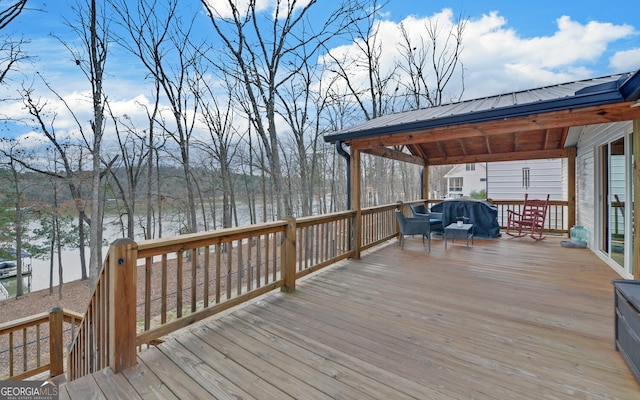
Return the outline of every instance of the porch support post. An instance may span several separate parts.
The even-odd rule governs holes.
[[[576,225],[576,157],[577,151],[576,147],[567,148],[568,152],[568,166],[567,171],[568,193],[568,219],[567,236],[570,237],[570,228]]]
[[[429,166],[426,162],[423,167],[422,174],[422,189],[421,198],[424,199],[428,200],[429,198]]]
[[[632,259],[633,276],[635,280],[640,280],[640,218],[635,217],[640,209],[640,167],[638,164],[638,159],[640,156],[640,119],[633,120],[633,153],[634,157],[633,168],[633,178],[634,202],[633,206],[635,211],[631,214],[634,215],[633,225],[634,227],[633,250],[633,261]]]
[[[356,211],[355,220],[352,225],[353,229],[352,233],[352,259],[360,259],[360,255],[362,243],[361,233],[362,231],[361,195],[361,151],[357,149],[351,149],[351,160],[350,164],[351,168],[350,172],[351,174],[350,180],[351,182],[351,200],[350,209]]]

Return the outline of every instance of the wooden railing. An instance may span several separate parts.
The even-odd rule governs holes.
[[[315,217],[307,217],[296,220],[297,241],[296,268],[296,280],[316,270],[351,256],[352,240],[350,234],[355,212],[348,211]]]
[[[368,208],[362,210],[362,230],[361,234],[362,240],[362,251],[398,236],[398,232],[397,219],[394,212],[397,208],[405,209],[403,203],[397,203],[397,204]]]
[[[568,201],[560,201],[550,200],[546,219],[545,220],[545,232],[551,233],[566,234],[569,232],[568,219],[569,221],[568,208],[569,204]],[[520,213],[524,204],[524,200],[489,200],[490,203],[497,207],[498,211],[497,217],[499,225],[502,229],[506,229],[508,214],[507,210],[511,210]],[[425,202],[431,205],[441,202],[443,200],[421,200],[418,202]]]
[[[5,323],[0,325],[0,357],[2,368],[0,372],[0,380],[22,380],[49,371],[51,376],[56,376],[62,374],[64,370],[64,351],[70,343],[76,332],[76,327],[82,319],[82,315],[62,308],[54,308],[51,312],[39,314]]]
[[[344,212],[334,214],[186,235],[170,238],[135,243],[129,240],[117,240],[111,247],[82,324],[69,355],[68,379],[72,380],[108,366],[117,371],[134,364],[136,348],[160,342],[165,335],[234,306],[278,288],[287,291],[294,291],[296,278],[350,256],[352,247],[349,232],[355,212]]]
[[[569,232],[568,221],[568,201],[554,201],[550,200],[545,221],[544,228],[545,231],[551,233],[565,234]],[[491,203],[498,208],[498,221],[502,229],[507,227],[508,214],[507,210],[512,210],[519,213],[521,212],[524,202],[523,200],[495,200]]]
[[[438,202],[432,199],[408,202],[337,213],[216,231],[199,233],[136,243],[128,239],[117,240],[111,246],[87,308],[68,353],[67,379],[72,380],[109,366],[116,372],[136,363],[136,352],[143,347],[161,342],[167,334],[278,288],[287,291],[294,291],[296,280],[316,270],[351,256],[358,257],[354,247],[358,241],[354,236],[357,214],[361,215],[359,250],[363,250],[399,236],[394,210],[398,209],[411,216],[410,205]],[[548,231],[567,232],[566,221],[567,202],[552,202],[547,225]],[[46,314],[4,325],[0,329],[0,336],[44,324],[50,319]],[[495,201],[499,221],[506,221],[506,209],[518,210],[523,201]],[[57,361],[49,363],[38,361],[33,371],[61,371]],[[62,353],[62,341],[49,345],[52,360]],[[21,374],[14,374],[11,366],[10,376],[23,377],[28,369],[25,365]],[[12,360],[21,357],[10,351],[7,356]],[[63,313],[65,320],[71,317]],[[13,349],[13,335],[10,340]]]

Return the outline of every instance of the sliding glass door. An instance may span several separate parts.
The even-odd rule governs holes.
[[[633,242],[631,229],[633,213],[632,184],[633,180],[631,172],[632,158],[630,141],[632,136],[626,136],[608,143],[601,148],[602,169],[601,174],[601,186],[602,190],[601,215],[600,250],[626,271],[632,273],[632,246]]]

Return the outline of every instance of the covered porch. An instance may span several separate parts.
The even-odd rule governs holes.
[[[115,375],[107,368],[60,386],[61,398],[257,398],[261,399],[310,398],[413,398],[426,399],[475,398],[636,399],[640,389],[614,345],[614,312],[612,280],[619,276],[589,250],[562,248],[554,236],[538,243],[526,238],[516,239],[504,236],[493,240],[478,240],[469,248],[457,243],[445,250],[444,243],[434,238],[431,253],[427,253],[418,238],[408,239],[402,251],[395,240],[362,253],[360,260],[343,260],[298,282],[294,294],[270,293],[242,307],[179,331],[161,344],[138,353],[138,364]]]
[[[362,193],[362,154],[368,154],[422,166],[422,197],[427,199],[429,191],[429,166],[559,158],[567,159],[565,178],[567,209],[567,227],[584,224],[592,234],[588,246],[599,254],[605,249],[611,261],[618,257],[613,249],[626,248],[621,267],[613,261],[609,264],[625,277],[640,280],[640,235],[632,235],[640,230],[640,219],[634,218],[634,209],[640,206],[640,177],[637,160],[640,149],[640,70],[631,72],[509,93],[382,116],[325,136],[325,140],[336,144],[341,154],[346,154],[345,148],[349,148],[350,190],[350,208],[360,214]],[[622,132],[613,139],[626,140],[625,164],[613,172],[608,169],[614,162],[594,153],[603,152],[606,133],[612,126],[622,127]],[[620,235],[626,246],[618,244],[611,231],[623,228],[608,222],[622,206],[629,210],[624,218],[625,233]],[[353,257],[358,258],[360,247],[356,240]],[[613,189],[615,185],[621,186],[619,199]],[[607,174],[622,175],[618,182]]]

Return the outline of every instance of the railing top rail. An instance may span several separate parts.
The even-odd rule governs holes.
[[[166,248],[172,248],[177,246],[185,249],[199,247],[202,243],[233,240],[242,237],[246,237],[253,233],[258,234],[277,231],[286,228],[287,222],[282,220],[262,224],[242,226],[242,227],[227,228],[219,230],[194,233],[156,239],[144,240],[137,242],[140,257],[144,257],[146,253],[152,253],[156,250]]]
[[[492,200],[491,203],[495,205],[503,205],[524,204],[524,199],[519,199],[521,200]],[[550,205],[559,206],[564,206],[568,204],[568,200],[549,200],[548,204]]]
[[[362,214],[369,214],[381,211],[389,210],[393,210],[397,208],[400,203],[396,203],[392,204],[365,208],[362,209]],[[401,204],[405,204],[407,203],[403,203]]]
[[[84,317],[85,316],[81,313],[66,309],[63,308],[63,315],[64,321],[70,323],[74,320],[76,321],[74,321],[77,325]]]
[[[355,211],[348,210],[346,211],[338,212],[327,214],[320,215],[316,216],[312,216],[304,217],[296,219],[296,224],[298,227],[327,222],[343,219],[349,217],[355,216]]]
[[[0,325],[0,334],[4,334],[12,332],[26,328],[32,326],[38,325],[48,321],[49,317],[49,312],[43,312],[41,313],[29,316],[19,319],[11,321],[6,322]]]

